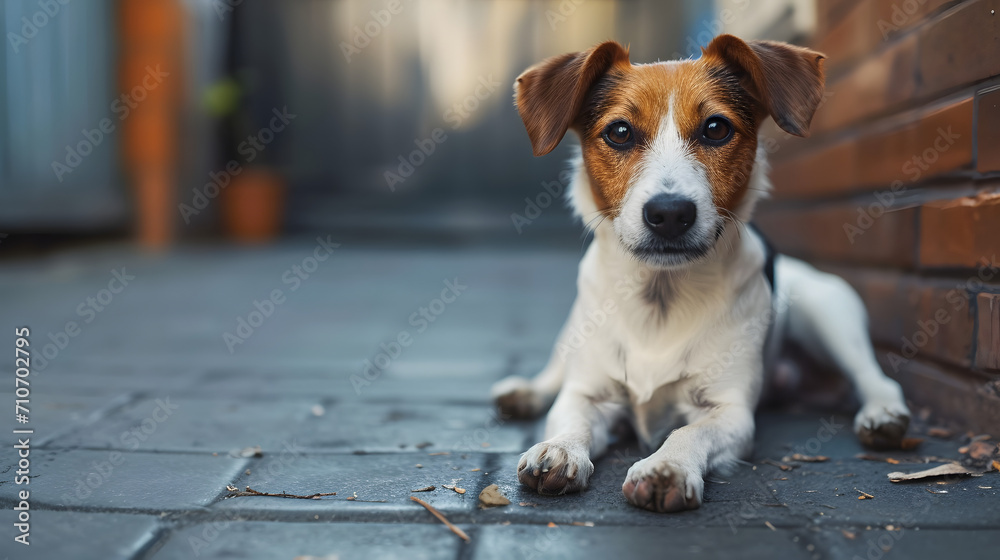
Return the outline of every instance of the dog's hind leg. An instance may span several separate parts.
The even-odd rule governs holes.
[[[579,302],[575,302],[565,325],[562,329],[546,366],[532,379],[516,376],[509,376],[494,384],[491,390],[492,398],[502,414],[515,418],[535,418],[547,411],[558,394],[566,375],[566,353],[570,350],[567,341],[571,327],[579,314]]]
[[[862,407],[855,418],[854,429],[863,444],[877,448],[899,447],[909,423],[910,415],[899,384],[886,376],[876,360],[868,333],[867,314],[862,300],[849,284],[839,277],[819,271],[804,262],[780,254],[776,261],[776,290],[788,294],[786,336],[797,343],[816,359],[830,362],[851,379],[862,401]]]

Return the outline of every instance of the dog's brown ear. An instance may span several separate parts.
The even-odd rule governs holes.
[[[587,51],[566,54],[550,58],[528,69],[517,78],[515,86],[516,105],[529,136],[535,156],[546,155],[557,146],[582,109],[586,95],[591,86],[616,64],[629,64],[628,50],[615,41],[607,41]]]
[[[801,47],[773,41],[744,41],[732,35],[719,35],[702,52],[707,56],[718,58],[737,74],[744,86],[763,106],[782,129],[795,136],[807,136],[811,120],[822,99],[824,90],[824,71],[822,62],[825,57],[820,53]]]

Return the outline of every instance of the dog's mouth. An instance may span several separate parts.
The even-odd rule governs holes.
[[[672,268],[687,265],[705,258],[715,247],[725,230],[725,222],[721,222],[716,226],[714,234],[707,239],[696,240],[684,240],[680,242],[668,243],[653,239],[648,239],[638,245],[627,247],[628,252],[632,254],[635,258],[650,265],[665,268]]]

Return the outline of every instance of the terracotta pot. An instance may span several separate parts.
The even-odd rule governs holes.
[[[284,213],[286,187],[283,177],[276,172],[262,168],[245,168],[222,192],[222,213],[223,225],[227,235],[234,240],[241,243],[256,244],[269,242],[276,238],[281,229]]]

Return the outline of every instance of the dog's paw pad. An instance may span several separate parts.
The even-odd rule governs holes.
[[[580,491],[586,488],[594,467],[586,450],[579,450],[561,444],[544,442],[535,445],[522,455],[518,467],[518,479],[524,485],[544,495],[557,495]]]
[[[527,419],[534,418],[543,413],[546,407],[545,399],[533,388],[530,381],[524,378],[512,376],[504,379],[493,385],[491,392],[495,404],[503,417]]]
[[[878,404],[872,403],[864,406],[855,418],[855,431],[862,444],[872,449],[899,449],[901,445],[910,421],[910,413],[904,404]]]
[[[655,512],[664,513],[696,509],[701,505],[704,480],[699,476],[693,476],[669,463],[644,460],[635,464],[629,471],[622,488],[625,498],[632,505]]]

